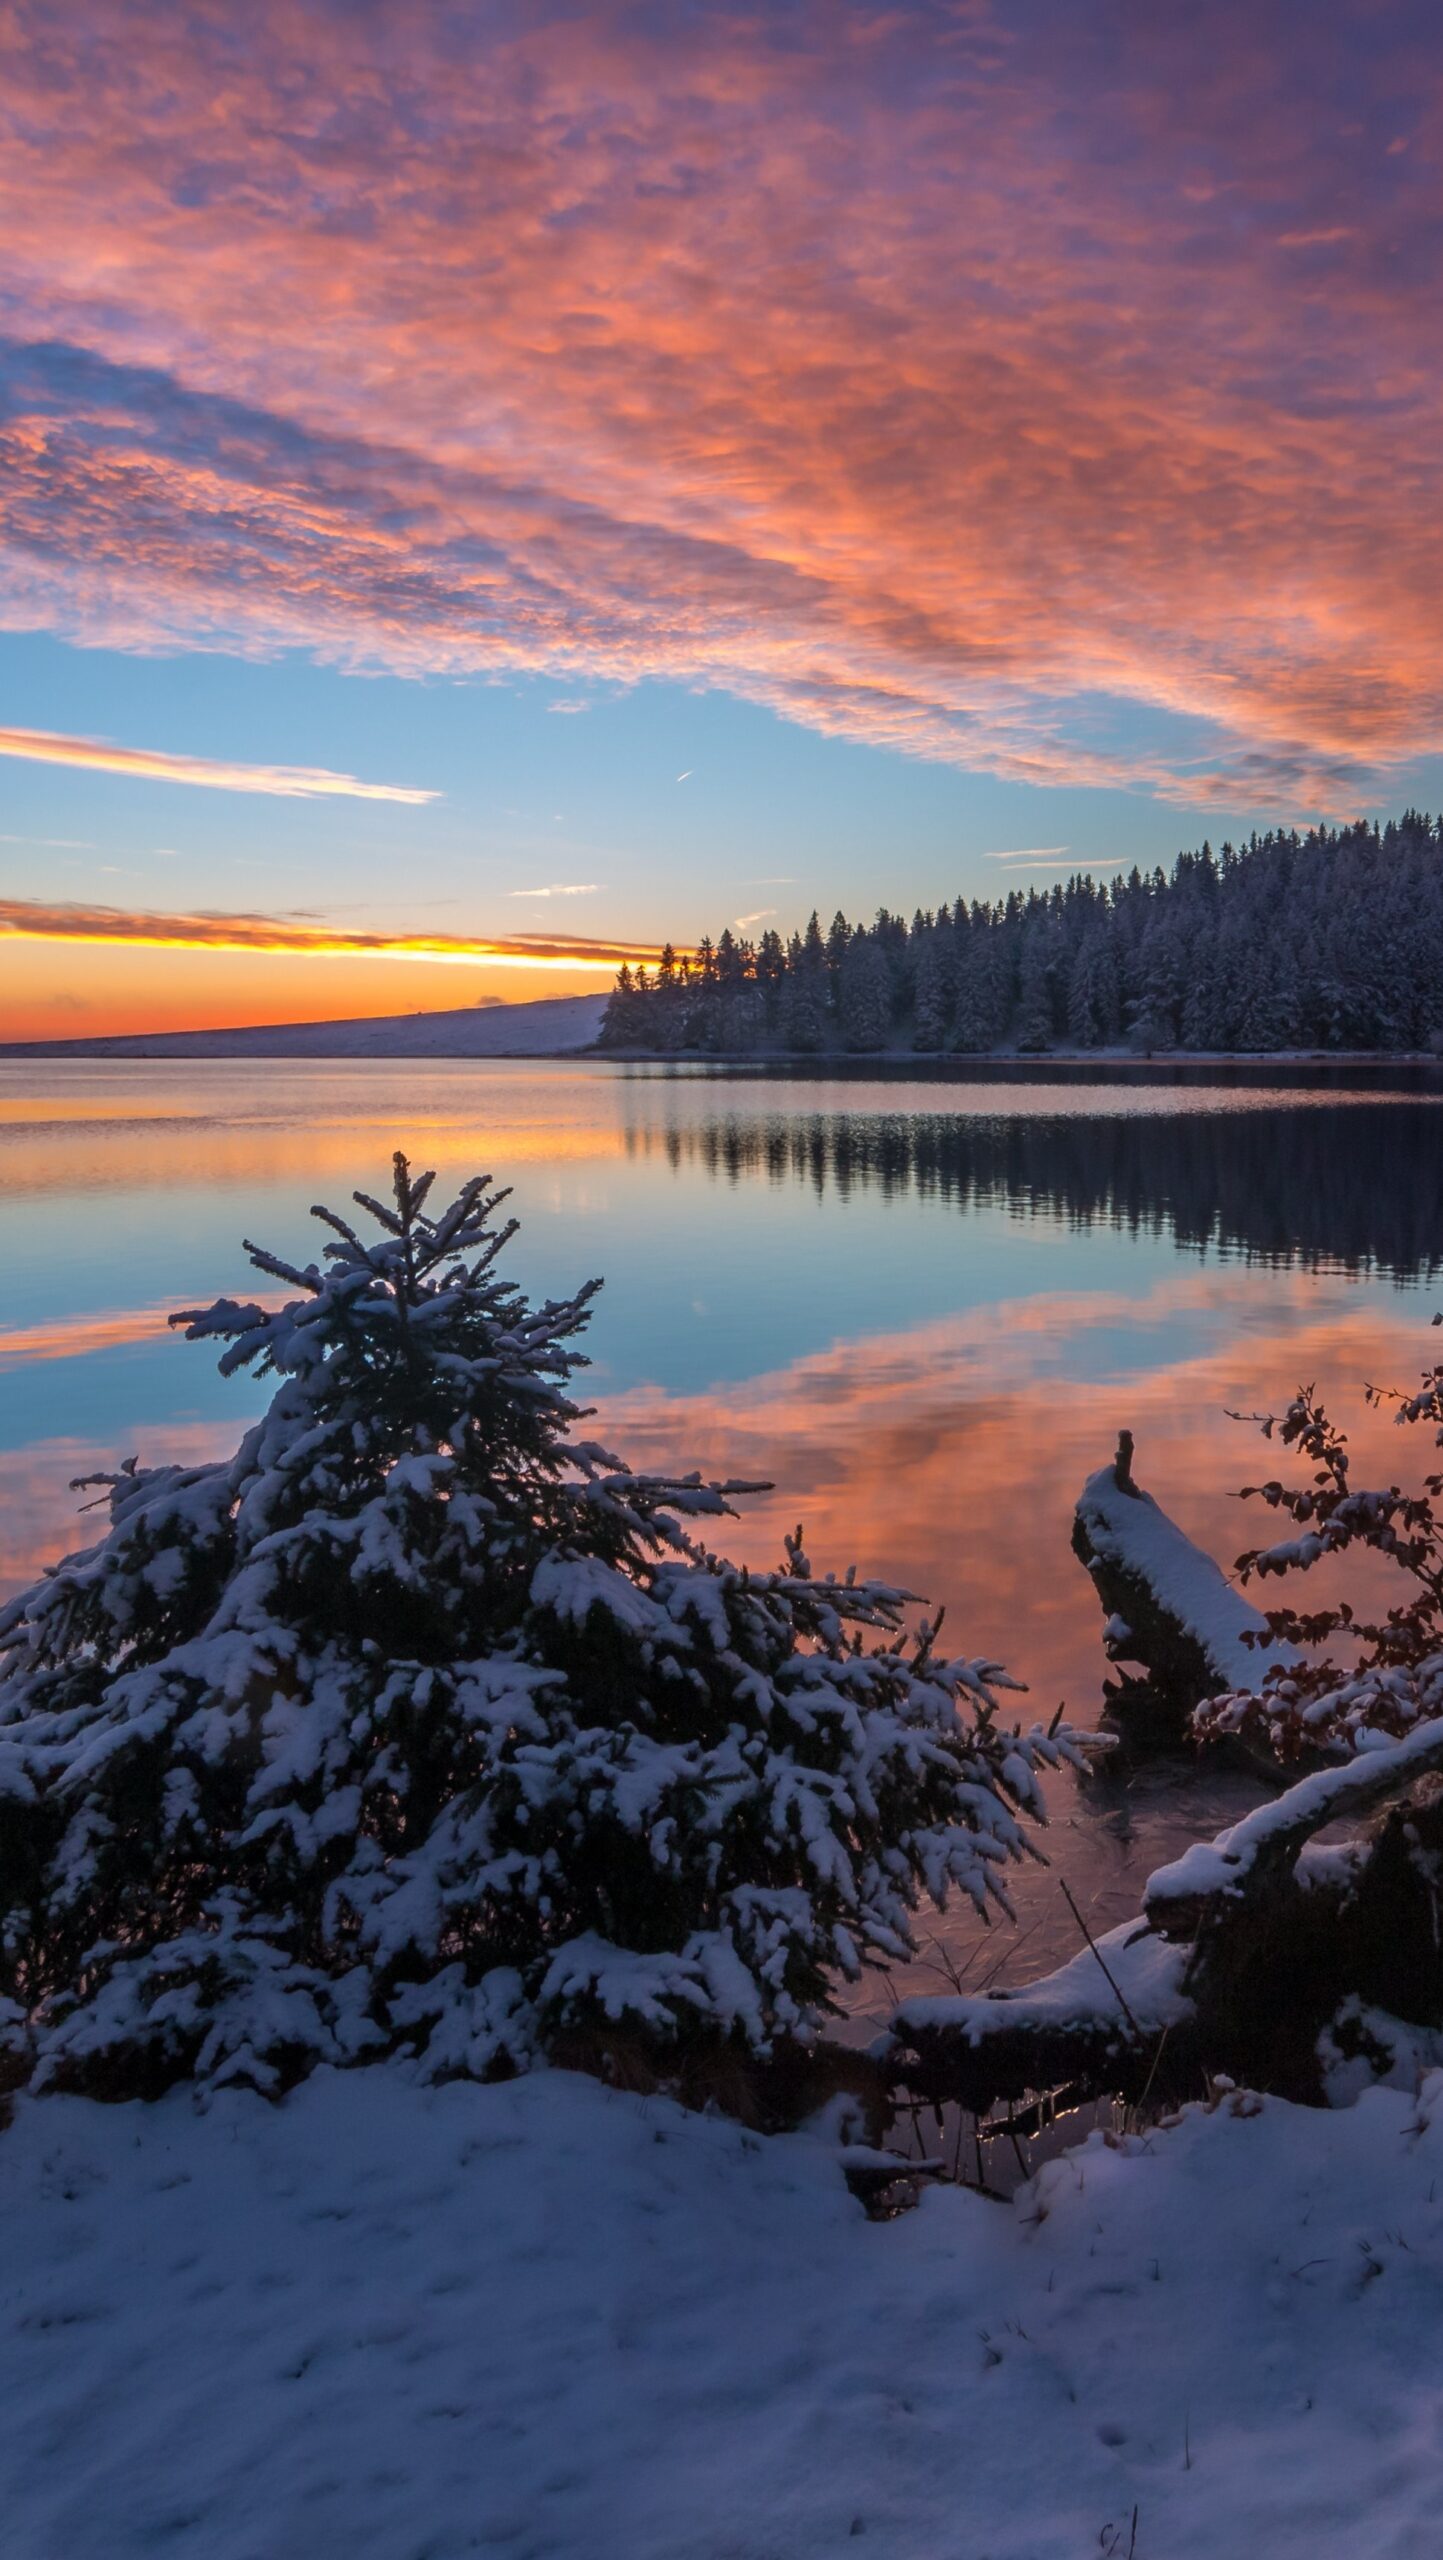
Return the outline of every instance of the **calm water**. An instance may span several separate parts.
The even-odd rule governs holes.
[[[1427,1323],[1443,1292],[1443,1113],[1428,1077],[1125,1080],[721,1074],[576,1063],[0,1063],[0,1589],[83,1537],[67,1479],[140,1450],[148,1458],[224,1451],[256,1409],[255,1394],[164,1328],[166,1309],[248,1287],[243,1234],[305,1259],[314,1248],[307,1205],[384,1185],[395,1146],[457,1177],[488,1170],[512,1180],[524,1230],[511,1250],[516,1277],[545,1294],[607,1276],[589,1343],[604,1433],[635,1462],[774,1480],[733,1531],[733,1552],[776,1562],[782,1528],[803,1520],[813,1564],[885,1572],[946,1607],[953,1648],[1000,1659],[1031,1687],[1031,1708],[1096,1721],[1104,1667],[1093,1591],[1067,1543],[1075,1492],[1126,1424],[1137,1436],[1139,1478],[1225,1562],[1252,1530],[1229,1490],[1255,1473],[1259,1445],[1227,1412],[1257,1410],[1315,1377],[1351,1407],[1367,1380],[1410,1382],[1436,1345]],[[938,1930],[939,1954],[979,1978],[1072,1953],[1077,1937],[1055,1881],[1060,1869],[1099,1928],[1127,1915],[1152,1864],[1247,1801],[1248,1783],[1170,1770],[1055,1790],[1050,1872],[1028,1872],[1019,1890],[1021,1929],[984,1940],[964,1916]],[[1358,1440],[1396,1467],[1388,1423],[1358,1413]]]

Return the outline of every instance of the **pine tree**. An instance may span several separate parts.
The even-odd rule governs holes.
[[[782,995],[786,979],[786,953],[781,937],[770,927],[760,938],[756,959],[756,979],[762,1006],[763,1036],[769,1043],[781,1038]]]
[[[842,966],[840,996],[840,1029],[848,1051],[871,1052],[884,1048],[889,1037],[891,986],[885,951],[871,934],[860,932],[850,941]]]
[[[1018,1028],[1018,1048],[1024,1054],[1042,1054],[1052,1046],[1051,1010],[1045,949],[1041,933],[1035,932],[1028,937],[1022,960],[1019,993]]]
[[[989,921],[979,929],[974,925],[959,993],[954,1047],[959,1051],[984,1052],[999,1046],[1006,1035],[1011,1007],[1010,969],[1006,946],[1006,927],[999,921]]]
[[[727,1513],[739,1487],[640,1476],[586,1437],[569,1388],[597,1284],[538,1308],[498,1274],[505,1194],[478,1177],[441,1213],[398,1155],[390,1204],[356,1194],[374,1237],[324,1209],[324,1269],[248,1247],[254,1266],[293,1293],[279,1309],[225,1299],[172,1320],[222,1347],[221,1370],[276,1381],[271,1406],[228,1461],[194,1468],[128,1466],[108,1479],[109,1531],[0,1611],[0,2038],[9,2084],[141,2096],[182,2078],[279,2090],[314,2066],[405,2054],[428,2076],[513,2071],[583,2035],[642,2034],[664,2056],[718,2044],[754,2055],[816,2027],[840,1977],[909,1952],[911,1910],[957,1885],[985,1912],[1040,1806],[1035,1769],[1068,1743],[1001,1729],[996,1665],[945,1659],[930,1628],[903,1635],[906,1596],[885,1584],[814,1578],[796,1536],[782,1571],[754,1574],[707,1550],[693,1524]]]
[[[828,1032],[825,998],[825,982],[817,971],[810,969],[794,969],[789,972],[784,988],[781,1015],[782,1036],[788,1049],[803,1054],[814,1054],[826,1047]]]
[[[615,985],[609,997],[598,1038],[602,1047],[646,1046],[649,1038],[649,1023],[643,990],[639,998],[629,965],[622,962]]]
[[[945,968],[939,947],[939,935],[929,930],[922,939],[917,966],[913,1034],[913,1045],[920,1052],[935,1052],[944,1048],[949,1034],[951,1009]]]
[[[1077,946],[1070,969],[1067,988],[1067,1036],[1078,1047],[1086,1049],[1105,1044],[1113,1034],[1111,991],[1108,981],[1107,944],[1101,929],[1091,926]]]

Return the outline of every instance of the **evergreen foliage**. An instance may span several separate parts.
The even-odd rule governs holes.
[[[1443,1046],[1443,824],[1411,810],[1395,823],[1254,836],[1247,846],[1180,854],[1169,877],[1159,868],[1099,884],[1083,873],[1056,887],[917,913],[909,926],[883,908],[866,928],[838,916],[824,939],[815,913],[802,937],[703,943],[693,958],[667,951],[655,972],[623,968],[605,1020],[603,1044],[631,1050],[871,1052],[894,1047],[925,1053],[1114,1048],[1270,1053],[1299,1046],[1334,1051],[1413,1051]]]
[[[1041,1807],[1036,1769],[1071,1749],[1066,1737],[1003,1730],[997,1665],[940,1654],[936,1626],[906,1632],[906,1595],[882,1583],[814,1577],[796,1536],[782,1570],[754,1574],[709,1551],[696,1531],[745,1487],[639,1476],[590,1439],[569,1389],[596,1286],[537,1307],[498,1274],[504,1194],[478,1177],[441,1213],[398,1155],[391,1203],[355,1196],[377,1232],[369,1239],[326,1209],[323,1263],[296,1267],[248,1245],[252,1264],[291,1293],[279,1308],[225,1300],[171,1320],[222,1348],[221,1370],[276,1382],[270,1407],[229,1461],[197,1468],[128,1466],[107,1479],[109,1531],[0,1611],[0,2030],[10,2082],[128,2097],[185,2077],[279,2089],[315,2065],[408,2054],[428,2076],[514,2071],[585,2031],[642,2033],[663,2053],[712,2044],[755,2055],[817,2026],[839,1977],[907,1954],[912,1909],[958,1886],[986,1914]]]

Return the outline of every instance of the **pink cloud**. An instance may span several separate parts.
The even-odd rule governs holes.
[[[658,675],[732,690],[827,731],[1028,781],[1135,785],[1187,803],[1338,809],[1443,736],[1443,458],[1437,438],[1440,58],[1427,13],[1403,7],[1363,35],[1349,10],[1164,12],[944,5],[760,15],[490,12],[473,26],[424,0],[385,14],[259,0],[243,19],[139,9],[54,12],[24,0],[0,19],[0,190],[13,353],[0,427],[8,618],[130,645],[307,646],[343,663],[622,681]]]

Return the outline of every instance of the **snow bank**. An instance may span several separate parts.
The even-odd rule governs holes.
[[[608,998],[603,993],[345,1021],[264,1026],[167,1034],[128,1035],[0,1046],[0,1055],[26,1056],[207,1057],[457,1057],[558,1054],[587,1048],[597,1039]]]
[[[1297,1661],[1296,1650],[1280,1642],[1260,1651],[1245,1638],[1267,1633],[1267,1621],[1231,1584],[1211,1557],[1193,1544],[1147,1492],[1119,1485],[1116,1461],[1088,1477],[1076,1506],[1076,1518],[1098,1563],[1142,1584],[1158,1605],[1201,1650],[1215,1674],[1219,1689],[1254,1689],[1271,1665]],[[1113,1615],[1106,1630],[1109,1652],[1126,1659],[1128,1629]]]
[[[1443,2077],[1425,2083],[1424,2102],[1376,2089],[1343,2113],[1303,2112],[1274,2101],[1203,2111],[1119,2149],[1095,2136],[1003,2208],[943,2187],[897,2223],[868,2224],[840,2175],[835,2134],[771,2141],[553,2072],[504,2087],[418,2091],[378,2070],[315,2079],[278,2110],[235,2094],[198,2117],[184,2098],[108,2110],[79,2100],[25,2102],[0,2145],[0,2502],[7,2549],[30,2560],[132,2560],[164,2550],[211,2560],[441,2560],[485,2552],[541,2560],[832,2560],[856,2547],[871,2560],[1063,2560],[1135,2546],[1137,2560],[1213,2560],[1243,2552],[1322,2560],[1436,2551],[1443,2346]]]

